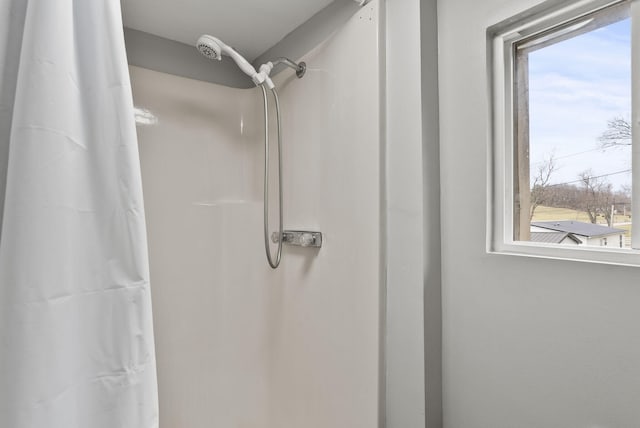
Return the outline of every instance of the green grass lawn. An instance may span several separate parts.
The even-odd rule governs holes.
[[[539,206],[535,211],[532,221],[549,221],[570,220],[574,220],[584,222],[590,222],[588,216],[585,212],[570,209],[550,207],[543,206]]]

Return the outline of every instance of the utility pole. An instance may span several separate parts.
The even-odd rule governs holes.
[[[610,223],[609,227],[613,227],[614,223],[615,207],[615,203],[611,205],[611,212]]]

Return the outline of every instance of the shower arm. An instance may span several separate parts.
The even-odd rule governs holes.
[[[280,57],[273,61],[270,61],[260,66],[259,71],[259,75],[264,76],[266,80],[269,76],[273,68],[280,64],[286,65],[286,66],[295,70],[297,78],[302,78],[306,71],[306,63],[304,62],[296,63],[285,57]],[[271,83],[268,80],[267,83]]]
[[[280,64],[283,64],[290,68],[294,69],[298,78],[303,77],[306,71],[306,62],[301,62],[297,64],[285,57],[278,57],[273,63],[274,67]]]

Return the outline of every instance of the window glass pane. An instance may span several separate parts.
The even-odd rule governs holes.
[[[630,248],[631,210],[631,25],[627,10],[618,7],[603,11],[590,17],[521,43],[516,50],[516,119],[517,138],[515,187],[517,191],[514,221],[514,239],[561,245],[590,245],[611,248]]]

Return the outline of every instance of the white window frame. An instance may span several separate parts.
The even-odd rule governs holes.
[[[488,202],[487,251],[491,253],[571,260],[623,265],[640,266],[640,196],[640,0],[550,0],[487,29],[489,83],[491,102],[491,121],[490,143],[492,154],[489,167],[490,189]],[[632,145],[632,212],[636,213],[632,230],[632,249],[623,249],[612,247],[591,247],[587,246],[571,247],[549,244],[514,240],[514,176],[515,172],[514,157],[516,148],[514,132],[514,124],[516,119],[514,102],[515,82],[515,44],[524,39],[557,27],[594,12],[626,1],[630,2],[632,53],[632,112],[631,117],[633,138]]]

